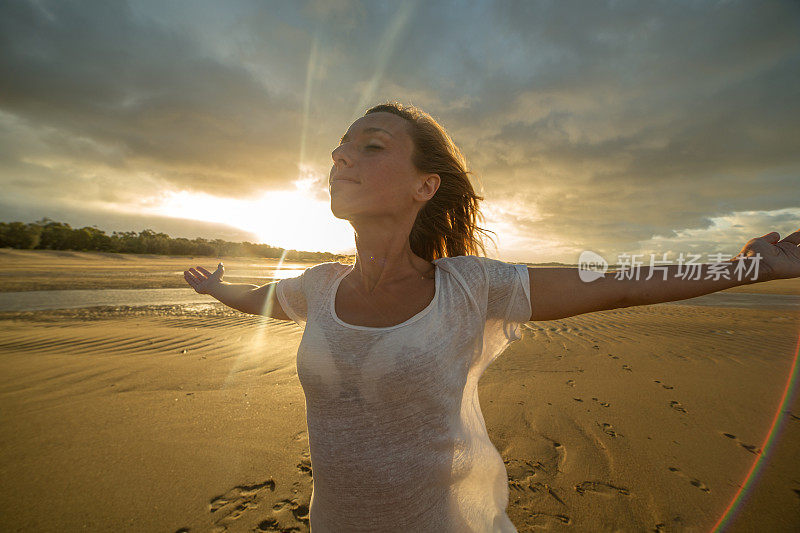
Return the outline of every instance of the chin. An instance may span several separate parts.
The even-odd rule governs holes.
[[[345,220],[349,220],[348,213],[340,206],[338,206],[332,199],[331,204],[331,211],[334,217],[340,219]]]

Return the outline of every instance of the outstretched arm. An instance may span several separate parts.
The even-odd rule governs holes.
[[[276,296],[276,282],[269,283],[262,286],[247,284],[229,283],[222,280],[224,273],[224,265],[220,262],[215,272],[211,272],[201,266],[184,271],[184,278],[198,293],[210,295],[231,308],[250,314],[263,315],[282,320],[291,320],[283,310]]]
[[[582,281],[577,268],[528,268],[532,299],[532,321],[553,320],[590,312],[641,305],[646,305],[691,298],[719,291],[727,288],[777,279],[800,277],[800,229],[779,241],[780,235],[775,232],[749,240],[737,256],[725,262],[694,265],[695,269],[691,270],[685,265],[669,265],[657,267],[644,267],[635,272],[611,271],[593,281]]]

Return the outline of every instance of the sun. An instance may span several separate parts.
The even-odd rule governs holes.
[[[316,180],[306,178],[295,181],[293,190],[266,191],[254,199],[238,199],[222,198],[207,194],[185,191],[173,191],[164,193],[158,201],[150,203],[151,207],[145,208],[149,213],[163,216],[226,224],[253,233],[259,242],[287,249],[307,251],[326,251],[334,253],[352,253],[354,246],[353,229],[347,221],[335,218],[330,209],[330,202],[319,199],[313,194],[312,187]]]
[[[320,201],[302,190],[270,192],[260,201],[258,207],[259,213],[253,217],[249,225],[252,231],[258,235],[262,242],[272,243],[283,248],[310,251],[328,251],[338,253],[352,250],[354,246],[353,228],[347,221],[335,218],[330,209],[330,202]]]

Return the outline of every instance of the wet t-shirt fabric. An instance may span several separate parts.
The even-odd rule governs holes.
[[[521,338],[521,325],[531,317],[531,297],[527,267],[484,257],[460,256],[435,259],[435,295],[427,307],[408,320],[391,327],[368,327],[345,323],[335,313],[335,295],[340,282],[354,267],[331,261],[306,269],[301,276],[278,281],[276,291],[283,310],[304,330],[297,354],[297,373],[304,391],[313,480],[309,519],[313,533],[346,531],[517,532],[505,511],[508,503],[508,480],[502,457],[489,439],[478,398],[477,382],[485,369],[510,343]]]

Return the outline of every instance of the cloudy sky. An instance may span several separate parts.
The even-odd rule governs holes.
[[[78,226],[95,225],[108,231],[153,229],[178,236],[252,240],[295,249],[353,251],[352,227],[331,215],[327,185],[332,150],[351,123],[373,105],[391,99],[417,105],[433,115],[452,135],[476,176],[475,187],[484,197],[485,227],[497,232],[498,251],[489,254],[510,261],[575,263],[581,250],[593,250],[614,263],[619,254],[737,253],[749,238],[778,230],[782,235],[800,228],[800,2],[495,1],[391,2],[345,0],[309,2],[9,1],[0,4],[0,220],[30,222],[45,216]]]

